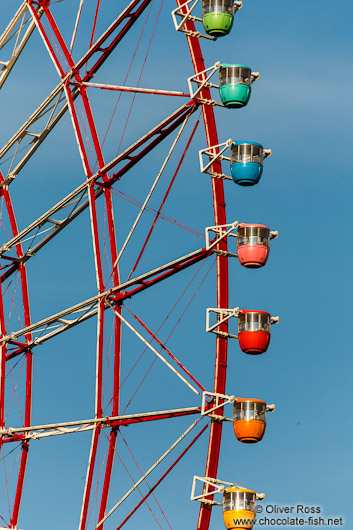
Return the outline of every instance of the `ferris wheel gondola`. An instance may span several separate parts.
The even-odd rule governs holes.
[[[236,438],[243,443],[255,443],[261,441],[264,435],[266,427],[266,411],[274,411],[275,407],[274,405],[267,405],[265,401],[257,399],[243,398],[237,398],[234,403],[233,418],[233,425]]]
[[[234,0],[202,0],[202,20],[204,28],[207,34],[217,37],[228,35],[232,29],[235,12],[242,7],[242,2],[234,2]]]
[[[260,181],[263,171],[263,162],[267,157],[271,156],[271,150],[264,150],[262,145],[258,143],[252,142],[236,141],[231,149],[231,174],[235,183],[244,186],[251,186],[256,184]]]
[[[219,71],[219,92],[221,100],[225,107],[230,108],[240,108],[246,106],[249,101],[251,93],[251,85],[260,77],[259,73],[252,72],[250,67],[240,64],[229,64],[223,63]]]
[[[225,489],[223,496],[223,516],[225,525],[227,530],[251,530],[255,523],[256,509],[256,492],[249,489],[237,487],[230,487]]]
[[[247,268],[259,268],[264,266],[268,260],[270,248],[270,240],[278,236],[278,232],[271,232],[267,226],[258,224],[242,223],[238,226],[237,237],[237,252],[240,263]]]

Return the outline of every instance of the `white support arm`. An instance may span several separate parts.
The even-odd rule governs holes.
[[[238,317],[241,309],[237,307],[233,309],[207,308],[206,313],[206,332],[212,332],[219,335],[223,336],[227,336],[229,338],[238,338],[237,335],[232,334],[219,331],[217,329],[219,326],[227,321],[232,317]],[[218,315],[218,320],[214,325],[210,325],[210,313],[214,312]]]
[[[220,503],[206,498],[212,495],[219,493],[223,493],[226,485],[232,486],[233,484],[218,480],[219,479],[213,479],[208,477],[204,477],[194,476],[193,481],[191,495],[191,500],[196,500],[202,502],[206,504],[211,504],[222,505]],[[198,481],[202,482],[204,486],[203,490],[204,490],[202,494],[198,495],[195,494],[196,486]],[[211,491],[209,491],[209,486],[213,487]]]
[[[208,170],[216,160],[229,160],[230,162],[230,157],[222,156],[225,151],[234,144],[233,139],[228,139],[227,141],[220,144],[203,149],[199,151],[200,169],[202,173],[207,173],[213,175]],[[203,160],[203,155],[208,156],[210,161],[204,165]]]
[[[205,504],[210,504],[221,505],[223,504],[207,498],[219,493],[223,494],[224,491],[227,486],[239,489],[247,489],[235,483],[228,482],[213,478],[208,477],[204,477],[194,476],[193,481],[191,495],[191,500],[196,500]],[[203,492],[199,495],[195,494],[196,487],[197,481],[203,483]],[[263,493],[256,493],[256,500],[265,500],[265,494]]]
[[[188,20],[195,21],[202,21],[202,19],[196,17],[191,14],[194,9],[199,2],[199,0],[187,0],[185,3],[175,9],[171,13],[176,31],[183,31],[184,25]],[[182,21],[178,23],[177,16],[181,17]],[[182,12],[185,10],[187,12]]]
[[[193,22],[202,22],[202,18],[195,16],[191,14],[199,2],[201,0],[189,0],[172,11],[172,16],[175,28],[178,31],[184,31],[184,26],[187,21],[190,20]],[[181,23],[178,22],[177,17],[181,17]]]
[[[218,61],[212,66],[208,68],[203,71],[199,72],[188,78],[188,84],[191,98],[195,99],[204,87],[210,87],[219,88],[219,86],[208,82],[211,78],[220,67],[221,63]],[[199,85],[196,91],[193,93],[192,81]],[[197,79],[201,75],[204,79]],[[208,74],[206,78],[205,77],[206,74]]]
[[[233,395],[231,396],[205,391],[203,392],[202,401],[201,416],[208,415],[209,415],[213,412],[221,407],[223,407],[228,404],[233,403],[236,401],[236,397]],[[207,396],[215,398],[216,403],[215,406],[209,409],[206,409],[206,400]],[[223,400],[223,402],[219,403],[220,400]],[[223,419],[227,419],[229,418],[225,418]],[[229,420],[232,421],[234,420]]]
[[[237,234],[234,234],[234,231],[238,228],[239,224],[238,220],[230,224],[206,227],[205,231],[206,239],[206,249],[208,250],[213,248],[223,239],[229,237],[237,237]],[[214,232],[216,235],[216,240],[211,243],[210,240],[210,232]]]

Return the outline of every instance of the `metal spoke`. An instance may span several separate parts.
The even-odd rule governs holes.
[[[137,87],[120,86],[116,85],[101,84],[89,82],[85,82],[81,84],[88,87],[99,88],[97,89],[106,90],[124,92],[138,93],[158,95],[174,96],[183,97],[190,99],[190,95],[180,91],[174,91],[158,89],[152,89]]]
[[[93,429],[98,425],[104,428],[108,428],[117,427],[123,425],[139,424],[149,421],[153,421],[194,414],[200,414],[201,407],[185,407],[183,408],[126,415],[112,416],[66,422],[62,422],[51,424],[47,424],[17,428],[9,427],[5,429],[0,429],[0,437],[4,439],[4,442],[33,439],[36,440],[46,437],[77,433]]]
[[[142,341],[144,345],[152,351],[184,384],[186,384],[195,394],[200,395],[200,392],[177,371],[150,343],[128,322],[121,314],[114,310],[114,314]]]
[[[1,338],[0,344],[8,343],[16,345],[17,339],[29,333],[36,332],[39,334],[32,342],[18,348],[13,352],[8,354],[7,358],[11,358],[20,354],[25,350],[30,349],[96,315],[100,304],[104,302],[104,309],[110,308],[112,303],[118,304],[147,288],[209,256],[211,252],[205,249],[200,249],[137,277],[77,304],[44,319]],[[76,318],[71,319],[65,318],[70,315],[74,315],[79,314]],[[127,289],[135,286],[135,289],[128,291]],[[50,331],[43,336],[44,331]]]

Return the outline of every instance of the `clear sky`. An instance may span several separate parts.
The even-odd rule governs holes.
[[[268,415],[267,431],[261,444],[243,445],[235,439],[230,421],[224,425],[218,477],[267,494],[263,506],[320,506],[322,517],[342,517],[345,529],[351,528],[352,455],[353,429],[350,411],[352,362],[351,351],[352,321],[351,314],[353,249],[351,239],[353,182],[352,161],[352,5],[350,1],[300,0],[296,2],[244,0],[244,6],[236,16],[232,34],[215,42],[201,41],[206,67],[221,62],[246,64],[262,75],[254,85],[249,106],[239,110],[215,109],[219,140],[252,140],[272,149],[272,157],[265,161],[262,180],[256,187],[242,188],[229,181],[224,183],[228,221],[257,222],[279,231],[279,238],[272,242],[269,261],[262,270],[248,270],[230,258],[229,306],[265,310],[280,317],[279,325],[273,327],[270,347],[263,356],[251,357],[242,353],[236,340],[229,341],[227,394],[261,399],[276,404],[276,412]],[[155,333],[168,316],[157,336],[164,342],[178,323],[166,345],[210,391],[213,379],[215,336],[205,332],[205,309],[216,305],[214,257],[209,258],[197,274],[199,265],[125,302]],[[29,530],[77,529],[90,443],[90,432],[32,441],[18,529]],[[34,349],[33,425],[94,417],[96,322],[94,318]],[[88,210],[27,263],[33,323],[97,293]],[[10,187],[19,229],[25,227],[81,183],[85,178],[68,113],[59,123]],[[34,34],[0,93],[0,146],[4,145],[57,84],[59,79],[38,34]],[[89,94],[101,141],[107,135],[103,151],[107,162],[182,104],[183,99],[150,95],[136,97],[123,139],[122,134],[132,99],[130,94],[122,97],[114,114],[118,93],[90,89]],[[199,504],[189,501],[193,475],[204,476],[208,438],[207,432],[155,492],[163,514],[152,496],[150,502],[158,524],[148,508],[141,508],[124,528],[165,529],[196,528]],[[140,475],[127,446],[144,472],[196,418],[166,420],[120,430],[108,506],[112,507],[131,486]],[[141,87],[188,91],[186,79],[193,72],[185,37],[175,31],[170,14],[175,2],[164,1],[140,82]],[[163,210],[165,215],[203,234],[205,226],[213,225],[210,178],[200,173],[197,151],[207,145],[201,123]],[[128,402],[153,360],[153,353],[147,351],[121,390],[121,412],[132,413],[200,405],[199,400],[157,360],[132,402]],[[161,2],[155,0],[144,30],[146,15],[142,17],[93,80],[98,83],[137,86]],[[170,137],[114,187],[114,211],[120,249],[139,209],[123,198],[122,193],[142,203],[172,144]],[[203,246],[205,240],[161,218],[136,273],[140,274]],[[146,212],[121,261],[121,277],[126,280],[154,217]],[[157,210],[199,113],[194,114],[151,201],[150,207]],[[66,40],[70,42],[79,0],[53,1],[53,13]],[[96,1],[85,0],[73,57],[78,60],[89,45]],[[124,327],[122,370],[123,380],[145,347]],[[99,10],[96,37],[109,25],[128,2],[103,1]],[[21,1],[2,0],[0,10],[0,33],[7,26]],[[114,530],[130,507],[128,500],[120,513],[111,516],[104,528]],[[222,508],[214,507],[210,530],[223,529]],[[8,498],[0,485],[0,514],[7,521]],[[21,328],[14,309],[9,318],[8,332]],[[2,205],[1,246],[6,240],[7,219]],[[151,486],[173,460],[168,460],[165,467],[150,477]],[[107,229],[102,207],[99,221],[102,235]],[[142,31],[141,42],[126,81],[126,75]],[[106,345],[109,350],[111,317],[107,318]],[[93,502],[89,529],[94,528],[96,506]],[[99,452],[103,459],[107,445],[103,434]],[[21,385],[20,363],[13,373]],[[10,162],[2,160],[0,169],[6,172]],[[193,280],[173,312],[172,307]],[[0,59],[6,61],[7,49],[3,50]],[[5,300],[5,307],[10,313],[11,302]],[[127,309],[123,314],[133,322]],[[108,257],[105,274],[109,278]]]

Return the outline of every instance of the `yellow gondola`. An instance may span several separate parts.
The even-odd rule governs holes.
[[[250,530],[253,528],[255,521],[256,493],[252,490],[238,487],[229,487],[224,490],[223,497],[223,516],[225,525],[228,530]]]

